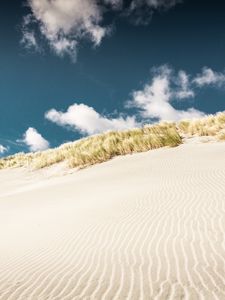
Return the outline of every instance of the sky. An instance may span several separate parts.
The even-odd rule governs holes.
[[[89,135],[111,130],[121,130],[163,120],[174,121],[186,118],[195,118],[225,110],[225,2],[220,0],[209,1],[191,0],[67,0],[16,0],[12,1],[2,0],[0,4],[0,157],[20,152],[39,151]]]

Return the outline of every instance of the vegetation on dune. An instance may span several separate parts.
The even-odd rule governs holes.
[[[43,168],[66,160],[69,167],[83,168],[88,166],[106,161],[116,156],[142,152],[167,146],[172,147],[179,146],[182,142],[181,136],[191,137],[194,136],[215,136],[221,140],[225,140],[225,113],[218,113],[217,115],[209,116],[196,120],[186,120],[176,123],[161,123],[154,125],[149,125],[139,128],[123,131],[113,131],[89,137],[70,143],[65,144],[57,148],[39,152],[26,154],[22,153],[0,159],[0,169],[14,167],[30,166],[36,169]]]
[[[146,151],[166,146],[174,147],[181,144],[182,140],[176,129],[175,123],[164,123],[156,125],[124,131],[113,131],[85,138],[75,142],[66,144],[54,149],[50,149],[45,151],[27,154],[21,153],[1,159],[0,162],[0,168],[31,166],[36,169],[43,168],[63,161],[67,161],[69,167],[76,167],[81,168],[106,161],[116,156]]]
[[[200,119],[192,120],[187,120],[181,121],[178,123],[178,127],[182,134],[186,134],[188,137],[197,136],[215,136],[219,139],[225,135],[225,113],[219,113],[215,115],[210,115],[206,117]]]
[[[169,146],[173,147],[178,145],[182,142],[180,137],[176,130],[175,124],[161,124],[157,126],[147,127],[127,131],[117,132],[111,132],[89,138],[88,139],[77,144],[72,150],[69,160],[69,167],[84,167],[98,163],[106,161],[116,156],[147,151],[152,149],[161,148],[159,147]]]

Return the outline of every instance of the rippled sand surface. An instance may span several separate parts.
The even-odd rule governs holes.
[[[117,158],[105,163],[72,174],[52,176],[43,176],[43,172],[29,172],[23,169],[8,170],[0,171],[0,300],[16,300],[29,299],[33,300],[114,299],[219,299],[225,299],[225,143],[190,144],[171,149],[161,149],[135,155]]]

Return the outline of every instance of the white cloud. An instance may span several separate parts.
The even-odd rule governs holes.
[[[103,1],[94,0],[26,0],[31,13],[24,17],[22,28],[22,43],[28,48],[34,47],[36,50],[39,48],[34,30],[34,29],[38,27],[41,35],[45,37],[49,45],[57,55],[62,56],[66,54],[70,55],[74,62],[76,58],[78,46],[81,40],[86,39],[90,41],[96,46],[100,45],[103,38],[111,31],[109,26],[102,25],[104,22],[104,13],[110,10],[122,17],[134,15],[134,18],[138,18],[136,23],[141,23],[142,20],[151,18],[153,10],[164,9],[168,9],[182,1],[176,0],[132,0],[128,9],[125,4],[125,0],[101,0]],[[144,18],[144,14],[146,14],[147,18]],[[143,19],[141,16],[143,13]]]
[[[32,31],[27,31],[27,30],[23,32],[23,37],[21,41],[22,44],[28,49],[34,48],[34,49],[38,50],[38,45],[35,37],[35,33]]]
[[[0,154],[3,154],[9,150],[8,147],[4,147],[4,146],[0,144]]]
[[[72,58],[76,57],[77,44],[79,40],[86,37],[92,41],[96,45],[100,45],[102,38],[107,34],[107,28],[100,25],[102,18],[102,11],[96,0],[56,0],[52,1],[46,0],[28,0],[28,4],[32,12],[33,13],[25,17],[23,28],[29,28],[34,23],[38,23],[41,33],[47,40],[51,48],[59,55],[70,54]],[[27,38],[23,37],[24,41]]]
[[[215,85],[220,87],[225,84],[225,74],[213,71],[211,68],[205,67],[204,67],[201,74],[198,74],[193,80],[193,81],[197,86],[202,87],[206,85]]]
[[[179,99],[191,98],[195,96],[195,94],[193,90],[191,89],[190,84],[189,77],[185,71],[181,70],[178,74],[177,84],[179,87],[178,91],[176,93],[176,97]]]
[[[23,139],[22,141],[28,146],[30,151],[39,151],[44,150],[48,148],[49,148],[49,142],[45,139],[42,136],[35,128],[29,127],[31,128],[28,128],[23,137]]]
[[[22,36],[21,43],[25,48],[30,49],[35,49],[33,50],[38,51],[40,50],[38,45],[34,30],[29,26],[32,21],[32,16],[30,15],[28,15],[24,17],[22,27]]]
[[[195,118],[203,116],[203,113],[193,108],[189,108],[188,110],[178,110],[173,107],[171,103],[172,100],[177,99],[191,97],[193,96],[193,93],[187,89],[188,83],[188,78],[186,74],[182,71],[178,73],[178,79],[173,77],[171,69],[166,66],[163,66],[155,71],[155,75],[150,83],[146,84],[142,90],[132,92],[132,99],[128,104],[140,109],[141,116],[146,119],[156,119],[163,120],[174,121],[185,118]],[[171,87],[174,82],[180,86],[176,87]]]
[[[137,121],[136,123],[135,117],[127,117],[125,118],[121,116],[117,118],[111,118],[105,117],[101,115],[92,108],[84,104],[74,104],[69,106],[66,112],[63,112],[52,109],[45,114],[45,117],[49,120],[61,126],[70,126],[75,130],[79,131],[84,134],[93,134],[102,132],[110,130],[121,130],[131,128],[138,126]]]

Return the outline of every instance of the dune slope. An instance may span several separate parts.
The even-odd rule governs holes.
[[[0,299],[15,300],[30,299],[35,300],[64,299],[225,299],[225,143],[190,144],[174,148],[153,150],[149,152],[116,158],[105,163],[67,175],[48,178],[41,173],[30,172],[24,169],[9,169],[0,171]]]

